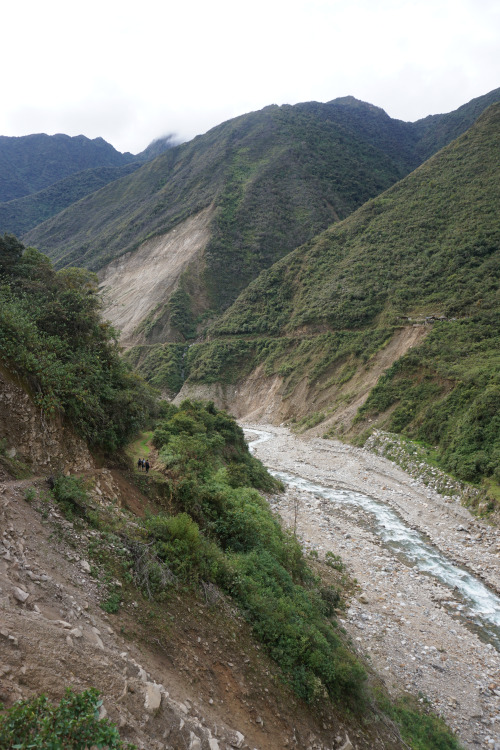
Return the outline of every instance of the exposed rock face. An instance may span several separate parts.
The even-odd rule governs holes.
[[[321,379],[310,382],[305,377],[290,391],[284,378],[280,374],[265,375],[265,364],[260,364],[248,375],[235,384],[213,383],[209,384],[187,381],[174,401],[179,404],[184,398],[213,400],[218,407],[227,410],[234,416],[247,422],[265,422],[277,424],[293,418],[298,420],[313,412],[324,412],[325,416],[317,429],[313,428],[308,434],[321,435],[334,427],[339,433],[349,435],[358,410],[366,400],[380,377],[395,362],[427,335],[428,329],[424,326],[407,326],[396,331],[390,341],[384,346],[346,382],[341,385],[324,383]]]
[[[41,472],[45,473],[58,471],[69,472],[77,472],[89,470],[93,467],[93,460],[84,441],[80,439],[62,425],[60,421],[47,419],[33,403],[26,391],[8,375],[6,371],[0,367],[0,440],[6,440],[6,455],[27,464],[34,473]]]
[[[125,347],[144,342],[144,332],[141,327],[151,314],[158,313],[161,317],[161,310],[177,287],[181,274],[202,255],[210,236],[209,225],[213,212],[213,208],[208,208],[190,217],[167,233],[146,241],[136,251],[127,253],[114,260],[99,273],[100,283],[105,294],[106,306],[103,314],[117,328],[121,331],[121,342]],[[164,341],[170,331],[166,330],[158,339]],[[197,269],[190,269],[196,274]]]

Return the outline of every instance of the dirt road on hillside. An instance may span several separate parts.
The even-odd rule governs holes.
[[[340,555],[361,586],[342,622],[358,649],[374,665],[393,695],[406,691],[430,701],[435,711],[443,715],[467,748],[488,748],[500,750],[500,654],[492,644],[482,641],[474,628],[457,615],[464,604],[458,594],[429,575],[422,573],[382,543],[366,510],[351,504],[333,504],[320,495],[297,488],[288,488],[286,493],[272,504],[288,525],[293,526],[297,510],[297,533],[306,549],[315,549],[321,558],[329,550]],[[305,439],[293,435],[284,427],[247,424],[244,429],[265,430],[271,438],[254,446],[254,453],[270,468],[300,476],[316,484],[358,492],[387,504],[415,531],[421,532],[427,541],[451,561],[464,567],[498,593],[500,586],[500,533],[472,515],[464,508],[421,484],[389,461],[358,448],[319,438]],[[247,440],[255,435],[248,431]]]

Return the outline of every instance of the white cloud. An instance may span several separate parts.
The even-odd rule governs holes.
[[[1,134],[14,135],[44,131],[104,137],[121,150],[141,151],[155,136],[172,131],[187,139],[228,118],[269,104],[313,100],[325,101],[348,94],[373,102],[400,119],[416,119],[431,113],[450,110],[500,85],[500,5],[488,0],[356,0],[255,0],[250,6],[222,0],[197,0],[172,7],[147,0],[140,3],[89,0],[77,5],[55,0],[42,3],[29,0],[23,4],[10,4],[4,11],[3,28],[10,31],[3,36],[0,60],[3,70],[0,127]]]

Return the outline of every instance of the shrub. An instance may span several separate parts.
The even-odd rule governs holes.
[[[71,518],[75,516],[87,517],[88,503],[88,497],[84,482],[81,478],[74,476],[69,476],[59,475],[55,479],[51,479],[50,483],[53,495],[56,501],[61,505],[65,515]]]
[[[385,712],[399,725],[403,739],[411,744],[412,750],[460,750],[461,746],[445,723],[443,719],[425,710],[424,706],[418,704],[416,700],[408,696],[398,699],[395,703],[391,703],[387,698],[380,698],[379,703]]]
[[[76,695],[69,687],[58,705],[51,704],[45,695],[29,700],[17,702],[5,715],[0,717],[0,747],[24,750],[40,748],[40,750],[87,750],[91,747],[113,750],[133,750],[134,746],[122,742],[116,727],[107,720],[98,718],[99,709],[102,704],[97,690],[92,688]]]

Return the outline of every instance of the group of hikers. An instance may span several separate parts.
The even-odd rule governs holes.
[[[150,466],[149,461],[141,458],[139,458],[137,464],[138,470],[143,471],[141,470],[145,470],[147,474],[149,471]]]

